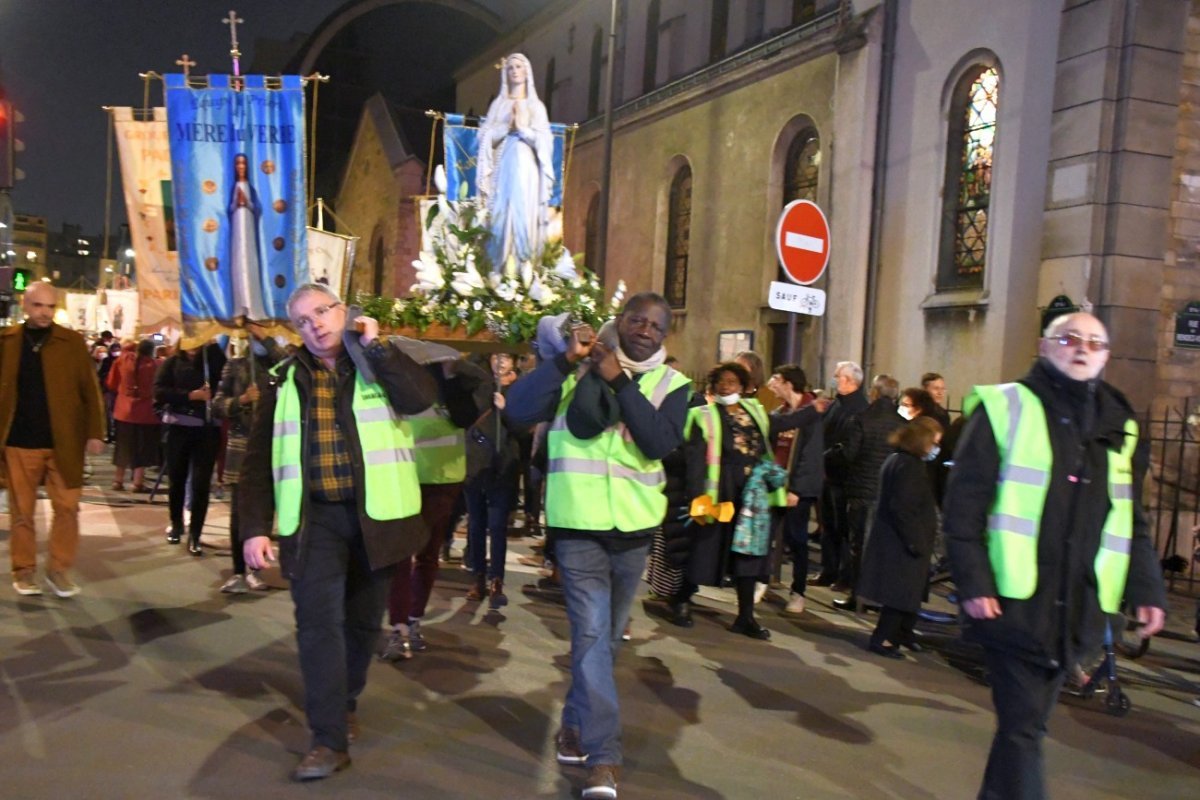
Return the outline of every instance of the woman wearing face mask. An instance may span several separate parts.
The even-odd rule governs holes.
[[[880,473],[879,496],[870,536],[867,541],[857,590],[860,597],[878,602],[882,607],[878,623],[867,646],[870,651],[889,658],[901,659],[900,645],[915,651],[921,650],[914,638],[913,626],[926,589],[929,562],[936,532],[937,512],[926,464],[937,457],[942,433],[941,426],[932,416],[921,415],[892,434],[890,440],[897,450],[884,462]]]
[[[705,496],[713,503],[731,503],[735,511],[727,523],[693,505],[694,533],[686,577],[688,584],[672,608],[677,617],[698,585],[721,585],[726,577],[732,577],[737,592],[738,615],[730,630],[758,639],[769,639],[771,634],[756,621],[753,614],[755,582],[768,580],[769,514],[764,513],[766,536],[755,538],[749,545],[736,534],[736,524],[751,496],[746,492],[757,469],[764,476],[777,472],[776,478],[767,478],[767,488],[778,490],[772,504],[784,505],[786,472],[771,459],[771,443],[780,432],[800,427],[814,420],[819,412],[812,405],[787,414],[769,415],[758,401],[743,396],[752,379],[742,364],[732,362],[719,365],[708,374],[708,404],[691,409],[685,431],[688,497],[700,499]]]
[[[903,390],[900,397],[897,410],[904,419],[911,421],[920,416],[931,416],[937,418],[937,405],[932,396],[929,392],[918,387],[910,387]]]

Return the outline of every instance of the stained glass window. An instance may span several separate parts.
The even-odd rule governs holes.
[[[672,308],[683,308],[686,304],[686,295],[688,264],[690,245],[690,223],[692,199],[692,173],[689,166],[685,165],[680,168],[672,182],[670,194],[665,288],[664,295]]]
[[[796,135],[790,144],[785,159],[783,181],[783,206],[799,198],[817,202],[820,158],[820,144],[817,132],[814,128],[806,128]]]
[[[956,87],[952,100],[943,206],[942,235],[938,282],[938,289],[981,288],[986,264],[988,220],[998,105],[999,73],[995,66],[980,65],[966,73]]]

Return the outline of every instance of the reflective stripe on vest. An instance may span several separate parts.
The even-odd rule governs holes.
[[[666,513],[667,502],[663,491],[665,476],[660,460],[645,458],[622,423],[615,424],[594,438],[584,440],[573,437],[566,424],[566,412],[578,384],[574,374],[564,382],[556,416],[547,433],[547,451],[548,455],[546,509],[547,525],[582,530],[617,530],[628,532],[645,530],[660,525]],[[684,375],[664,365],[644,374],[637,383],[638,389],[657,410],[671,392],[690,383]]]
[[[689,410],[688,423],[685,427],[685,441],[692,426],[698,426],[706,442],[705,457],[706,470],[705,483],[705,491],[714,503],[719,502],[721,456],[722,452],[722,434],[718,408],[715,403],[710,402],[703,406],[694,407]],[[752,399],[743,399],[740,403],[754,421],[761,432],[764,442],[764,458],[769,459],[770,446],[769,435],[769,415],[758,400]],[[786,506],[786,487],[781,487],[769,493],[769,505],[777,507]],[[736,502],[741,498],[724,498]],[[710,522],[715,520],[709,516]]]
[[[464,482],[466,475],[465,432],[450,420],[444,406],[436,405],[418,414],[407,417],[413,434],[417,473],[420,484],[447,484]]]
[[[1049,486],[1053,455],[1049,445],[1049,432],[1043,405],[1032,391],[1020,383],[976,387],[963,407],[968,415],[979,402],[986,408],[1000,455],[1001,465],[996,496],[988,520],[987,545],[999,595],[1007,598],[1026,599],[1034,595],[1038,579],[1037,544]],[[1099,604],[1106,613],[1117,613],[1128,573],[1133,526],[1132,458],[1138,435],[1137,423],[1129,419],[1125,424],[1126,441],[1120,451],[1108,451],[1107,485],[1110,504],[1094,565]]]
[[[382,521],[408,517],[420,513],[420,490],[417,479],[412,433],[407,422],[394,413],[382,389],[376,384],[367,384],[356,374],[352,406],[364,463],[364,505],[369,518]],[[272,464],[279,533],[282,537],[292,535],[299,527],[304,494],[303,465],[302,409],[295,379],[295,364],[290,364],[278,389],[274,415],[274,437],[272,443]]]

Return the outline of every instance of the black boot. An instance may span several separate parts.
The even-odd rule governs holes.
[[[189,534],[188,543],[188,552],[194,557],[198,557],[203,556],[200,540],[200,532],[193,532]]]
[[[167,530],[166,540],[168,544],[177,544],[181,541],[183,525],[172,523]]]
[[[668,619],[671,623],[677,626],[687,628],[693,627],[694,623],[690,608],[690,604],[688,600],[677,600],[669,603],[668,608],[669,612]]]

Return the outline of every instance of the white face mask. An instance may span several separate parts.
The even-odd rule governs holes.
[[[938,456],[940,452],[940,445],[934,444],[924,458],[925,461],[929,462],[933,462]]]
[[[715,398],[716,402],[722,405],[728,406],[739,403],[741,397],[739,393],[734,393],[727,395],[717,395]]]
[[[911,421],[916,416],[913,409],[907,406],[898,406],[897,413],[906,420]]]

